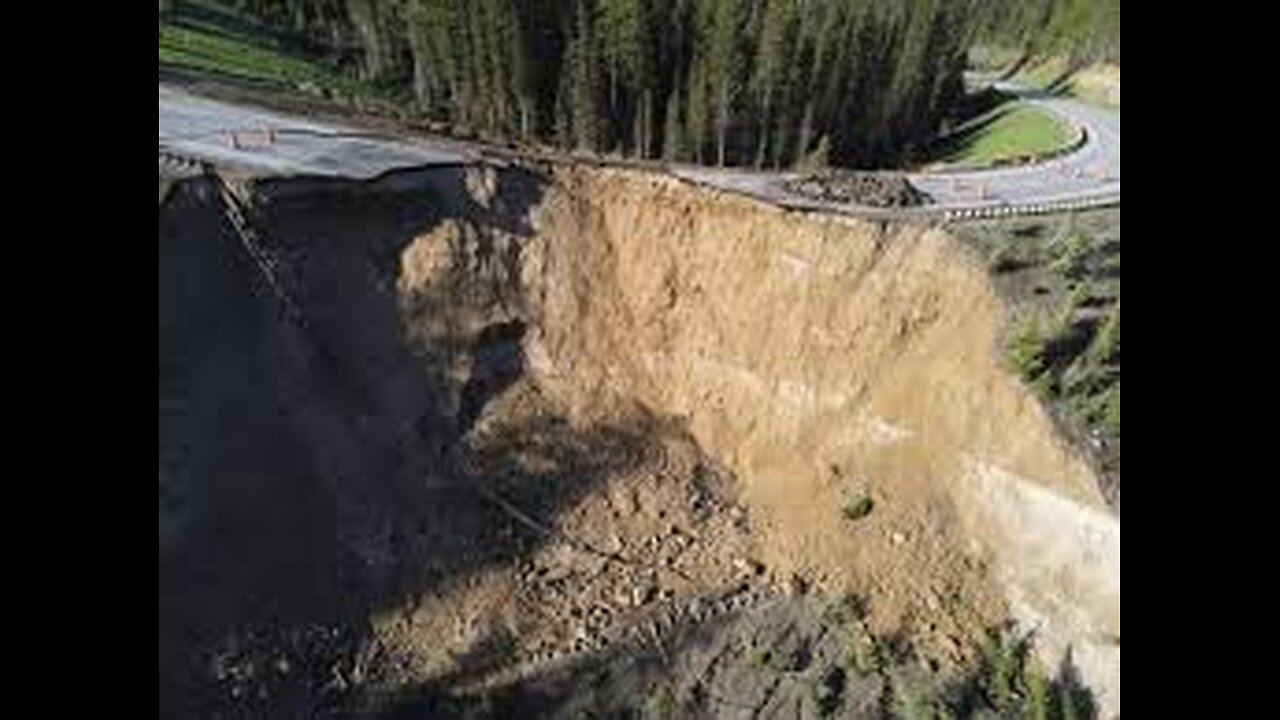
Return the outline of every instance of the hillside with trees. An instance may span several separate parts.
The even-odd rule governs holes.
[[[1067,59],[1070,66],[1079,67],[1092,62],[1120,63],[1120,0],[1000,0],[988,4],[977,37],[977,41],[1017,50],[1022,53],[1024,61],[1059,54]]]
[[[362,79],[399,94],[420,114],[472,132],[557,145],[563,148],[638,158],[783,169],[799,163],[878,168],[910,160],[959,117],[968,49],[976,42],[999,44],[1027,53],[1067,53],[1074,57],[1115,57],[1119,55],[1119,1],[1111,0],[240,0],[229,4],[245,16],[313,43],[327,43],[337,51],[358,50]]]

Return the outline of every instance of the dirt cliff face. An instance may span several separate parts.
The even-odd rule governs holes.
[[[1061,635],[1119,634],[1119,530],[1106,514],[1089,467],[1060,437],[1030,392],[1003,368],[995,340],[1004,312],[981,265],[943,231],[789,212],[665,179],[618,172],[564,170],[534,218],[538,234],[547,236],[544,256],[534,261],[541,319],[527,346],[534,370],[584,414],[607,411],[612,398],[625,398],[684,419],[702,448],[732,468],[757,522],[762,561],[782,577],[796,572],[830,590],[852,587],[870,592],[886,626],[924,618],[923,627],[939,626],[939,605],[987,607],[988,579],[1015,584],[1023,617],[1051,615],[1055,601],[1088,605]],[[1057,520],[1033,539],[1006,531],[1011,522],[1051,503]],[[1018,512],[994,499],[1014,487],[1045,502],[1023,502]],[[1118,645],[1113,668],[1094,658],[1094,680],[1106,676],[1118,700]],[[874,510],[853,523],[840,510],[869,494]],[[1068,580],[1048,568],[1085,568]],[[1082,551],[1106,561],[1079,562]],[[1058,636],[1055,653],[1069,644]]]
[[[377,575],[360,632],[375,640],[343,678],[367,677],[376,657],[396,659],[375,683],[482,682],[514,657],[525,663],[632,637],[625,630],[668,605],[699,609],[706,599],[802,592],[862,594],[876,632],[901,631],[937,662],[959,661],[971,651],[976,631],[1014,612],[1047,623],[1054,653],[1090,634],[1119,634],[1118,523],[1105,514],[1088,467],[1058,436],[1035,400],[1000,364],[994,338],[1003,313],[980,264],[941,230],[796,213],[640,172],[561,166],[543,170],[451,169],[385,179],[362,195],[273,186],[258,188],[260,235],[302,280],[296,298],[312,318],[283,361],[308,367],[259,370],[316,385],[286,418],[290,437],[309,447],[297,480],[317,505],[337,515],[342,576]],[[218,538],[180,529],[162,525],[162,622],[193,634],[188,587],[166,606],[165,562],[177,563]],[[183,302],[187,319],[166,321],[162,284],[161,400],[180,395],[166,365],[166,323],[198,336],[196,312],[211,301]],[[1118,643],[1114,655],[1089,656],[1087,676],[1118,709]],[[162,417],[162,472],[199,488],[213,485],[221,469],[168,461]],[[184,386],[213,387],[216,368],[176,360]],[[352,397],[332,395],[317,368],[351,380]],[[238,405],[247,416],[281,413],[256,394]],[[332,353],[305,360],[308,336]],[[1033,517],[1051,518],[1062,531],[1034,527]],[[329,415],[353,416],[320,428],[308,426]],[[208,415],[186,406],[182,418]]]
[[[908,627],[943,644],[963,635],[958,618],[993,620],[1011,584],[1022,617],[1043,620],[1062,599],[1091,606],[1045,642],[1060,654],[1073,634],[1119,634],[1118,525],[1107,518],[1089,467],[1058,435],[1032,394],[1003,368],[994,340],[1004,314],[981,264],[943,231],[789,212],[664,178],[631,172],[566,168],[555,172],[544,197],[530,214],[532,234],[521,249],[520,280],[532,328],[523,342],[532,375],[579,420],[609,416],[633,404],[680,419],[703,450],[732,470],[754,521],[756,555],[777,582],[796,576],[822,590],[866,592],[874,598],[873,619],[882,629]],[[1050,503],[1062,535],[1039,531],[1031,553],[1007,526]],[[1100,536],[1092,551],[1112,558],[1104,563],[1075,563],[1085,551],[1075,538]],[[996,497],[1012,492],[1041,498],[1013,511]],[[842,510],[869,496],[873,510],[864,518],[851,521]],[[1065,581],[1052,567],[1093,568]]]

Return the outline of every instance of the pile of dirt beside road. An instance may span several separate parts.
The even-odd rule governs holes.
[[[811,199],[842,204],[848,203],[877,208],[894,208],[919,206],[931,203],[932,197],[915,187],[904,176],[888,173],[834,170],[805,176],[786,183],[787,189]]]

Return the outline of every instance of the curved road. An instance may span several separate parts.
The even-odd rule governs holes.
[[[1018,94],[1022,100],[1058,115],[1085,132],[1082,145],[1070,153],[1043,162],[999,169],[908,173],[908,180],[934,198],[934,204],[910,209],[880,210],[847,204],[826,203],[810,199],[784,189],[784,181],[800,177],[796,174],[696,167],[672,168],[680,177],[795,207],[836,210],[874,216],[912,216],[959,218],[1054,211],[1067,208],[1118,204],[1120,199],[1120,113],[1070,99],[1023,91],[1006,83],[994,83],[997,88]]]
[[[790,207],[832,210],[875,217],[959,218],[1048,211],[1076,207],[1118,204],[1120,193],[1120,111],[1099,108],[1070,99],[1020,92],[1024,100],[1059,115],[1083,130],[1084,143],[1073,152],[1044,162],[1002,169],[916,173],[907,175],[914,184],[934,197],[934,204],[915,208],[890,210],[815,201],[786,190],[782,183],[797,174],[671,165],[669,172],[685,179],[749,195]],[[205,98],[163,84],[159,85],[159,146],[162,156],[202,160],[256,174],[277,175],[303,174],[368,179],[394,169],[437,164],[456,164],[480,161],[479,148],[446,138],[431,136],[386,135]]]
[[[1120,196],[1120,111],[1100,108],[1072,99],[1025,92],[1004,84],[997,84],[998,88],[1020,94],[1025,101],[1058,115],[1082,130],[1085,135],[1083,145],[1075,151],[1057,158],[1027,166],[993,170],[910,176],[911,181],[934,196],[939,205],[953,209],[1012,206],[1020,207],[1077,202],[1100,204],[1118,204]],[[975,202],[971,192],[953,190],[957,179],[962,186],[984,185],[990,197],[986,203]]]

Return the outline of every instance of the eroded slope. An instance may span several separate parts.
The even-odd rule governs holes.
[[[942,667],[970,656],[979,630],[1014,610],[1043,619],[1069,642],[1095,631],[1118,634],[1118,524],[1113,563],[1084,562],[1115,585],[1056,572],[1063,556],[1009,551],[1023,541],[1009,506],[985,502],[994,476],[1065,507],[1067,520],[1101,506],[1089,469],[1057,436],[1032,396],[1000,367],[993,340],[1002,311],[980,266],[941,231],[791,213],[648,174],[561,166],[539,169],[434,169],[370,183],[284,181],[252,185],[243,212],[250,233],[223,218],[236,201],[209,179],[181,183],[161,215],[161,490],[184,498],[161,513],[161,699],[291,713],[326,707],[374,711],[407,687],[430,693],[499,684],[569,652],[600,652],[788,593],[860,594],[868,599],[869,627],[910,637],[918,655]],[[1114,671],[1118,710],[1118,646],[1114,665],[1093,663],[1091,683]],[[278,583],[272,573],[306,568],[305,582]],[[1072,542],[1070,533],[1041,532],[1037,543]]]

